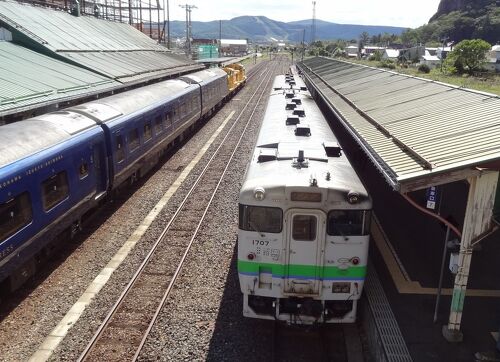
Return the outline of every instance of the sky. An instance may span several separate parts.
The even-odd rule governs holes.
[[[316,19],[343,24],[370,25],[383,25],[415,28],[427,23],[429,19],[437,10],[440,0],[422,0],[416,1],[396,0],[316,0]],[[230,1],[224,0],[169,0],[170,20],[178,20],[185,21],[185,10],[178,5],[184,4],[195,5],[198,9],[193,9],[191,17],[193,21],[227,20],[239,16],[248,15],[257,16],[262,15],[274,20],[287,22],[299,20],[312,19],[312,1],[306,0],[236,0]]]

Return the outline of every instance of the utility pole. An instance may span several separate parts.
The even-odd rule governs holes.
[[[302,52],[301,61],[305,60],[304,59],[305,47],[305,28],[303,29],[302,46]]]
[[[179,7],[184,8],[186,11],[186,48],[187,56],[190,57],[191,55],[191,13],[192,9],[196,9],[198,7],[194,5],[184,4],[186,5],[179,5]]]
[[[169,0],[167,0],[167,48],[169,49],[171,48],[170,33],[170,28],[169,11]]]
[[[312,27],[311,30],[311,44],[315,42],[316,24],[316,1],[312,1],[313,9]]]
[[[129,24],[132,25],[133,25],[133,21],[132,6],[132,0],[128,0],[129,19]]]

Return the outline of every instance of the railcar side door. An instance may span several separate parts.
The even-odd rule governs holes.
[[[95,173],[96,183],[96,199],[98,199],[105,195],[108,187],[108,178],[107,161],[104,148],[104,142],[96,142],[93,146],[93,160]]]
[[[299,209],[292,209],[287,212],[285,216],[287,244],[286,256],[287,255],[285,278],[285,293],[290,294],[297,294],[318,295],[321,287],[322,257],[325,241],[325,234],[326,216],[321,210]]]

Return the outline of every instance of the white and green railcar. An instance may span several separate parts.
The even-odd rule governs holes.
[[[362,292],[366,273],[368,254],[371,199],[340,147],[328,123],[298,76],[278,76],[275,80],[253,155],[245,176],[239,199],[238,265],[239,281],[244,298],[243,313],[246,317],[286,321],[292,323],[309,324],[317,322],[338,323],[354,322],[356,318],[357,304]]]

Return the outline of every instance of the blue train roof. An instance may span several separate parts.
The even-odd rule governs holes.
[[[91,102],[69,108],[69,110],[87,115],[100,123],[111,121],[122,115],[128,115],[145,109],[150,106],[152,106],[159,102],[164,102],[170,99],[178,96],[195,86],[189,84],[184,81],[175,79],[177,80],[170,80],[146,86],[129,91],[104,98]]]
[[[5,166],[13,162],[69,139],[74,135],[88,129],[96,126],[96,123],[87,117],[77,113],[64,111],[60,111],[40,116],[27,120],[5,125],[0,127],[0,168]]]

